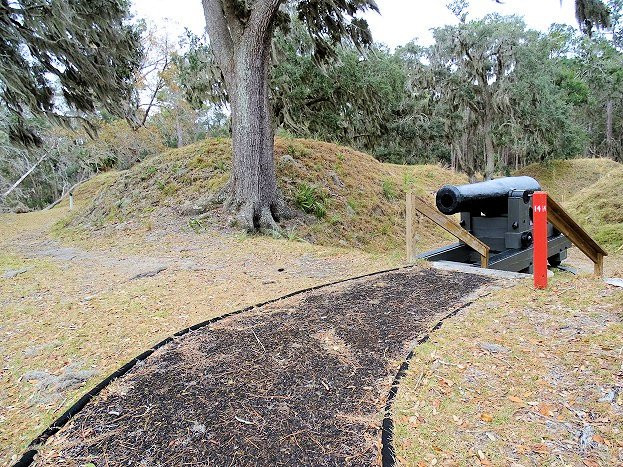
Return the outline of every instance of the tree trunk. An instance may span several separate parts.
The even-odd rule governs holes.
[[[241,16],[238,1],[202,0],[208,33],[215,57],[227,88],[231,108],[232,134],[232,175],[227,187],[226,208],[236,212],[238,222],[249,230],[279,230],[276,222],[284,205],[278,195],[274,159],[274,138],[269,97],[269,81],[270,53],[275,17],[283,0],[260,0],[242,3],[251,5],[247,14]]]
[[[454,143],[453,142],[450,146],[450,163],[451,169],[452,171],[456,171],[456,166],[457,150]]]
[[[613,144],[613,99],[608,99],[606,106],[606,147],[607,155],[611,156],[613,152],[612,148]]]
[[[179,110],[180,109],[176,110],[176,118],[175,122],[177,139],[177,147],[180,148],[184,145],[183,134],[182,128],[180,123],[179,114]]]
[[[232,142],[233,150],[232,173],[230,184],[231,196],[228,202],[228,207],[238,212],[238,221],[248,230],[263,229],[279,229],[275,222],[279,216],[277,189],[274,160],[274,137],[269,99],[269,82],[268,78],[270,61],[268,40],[255,42],[249,39],[242,44],[236,55],[234,74],[235,78],[232,83],[233,92],[230,93],[232,116]]]
[[[492,124],[491,119],[488,113],[487,113],[484,118],[483,130],[484,134],[485,163],[485,172],[484,176],[485,180],[490,180],[492,177],[495,170],[495,157],[492,134]]]

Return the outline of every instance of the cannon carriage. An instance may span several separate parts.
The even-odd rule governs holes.
[[[477,183],[457,186],[447,185],[438,190],[436,197],[436,205],[439,212],[447,216],[460,214],[460,227],[489,248],[488,268],[508,271],[532,273],[533,264],[532,213],[532,194],[541,189],[539,183],[531,177],[508,177]],[[481,254],[465,241],[460,242],[421,254],[420,258],[435,261],[450,261],[480,265]],[[548,260],[551,266],[558,266],[567,256],[567,251],[572,245],[568,238],[548,223]]]

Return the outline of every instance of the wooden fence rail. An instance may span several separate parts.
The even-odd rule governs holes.
[[[600,277],[603,276],[603,260],[607,253],[602,247],[595,242],[595,241],[557,202],[548,195],[547,200],[547,217],[549,222],[559,231],[563,234],[587,256],[594,262],[594,274]]]
[[[487,268],[489,262],[490,248],[483,242],[464,229],[450,217],[443,214],[431,206],[427,201],[411,192],[407,193],[406,208],[406,235],[407,259],[410,263],[415,260],[415,242],[413,228],[415,211],[419,212],[423,215],[466,244],[480,254],[481,258],[481,267]]]

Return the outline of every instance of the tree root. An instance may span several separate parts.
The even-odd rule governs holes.
[[[281,233],[281,229],[273,216],[272,210],[268,207],[263,207],[260,212],[259,221],[259,228],[262,233]]]
[[[230,179],[221,189],[208,197],[206,205],[213,206],[219,204],[223,204],[223,210],[231,214],[230,221],[230,225],[240,227],[244,229],[248,232],[259,232],[272,235],[282,235],[282,230],[278,223],[282,219],[290,219],[296,216],[296,211],[290,208],[286,202],[284,197],[279,189],[274,202],[269,205],[260,206],[256,203],[250,201],[242,202],[236,199],[233,189],[233,185]]]
[[[232,186],[231,179],[225,183],[225,185],[216,192],[211,195],[208,199],[208,203],[214,205],[219,204],[223,204],[227,208],[232,201],[233,197],[232,196]]]

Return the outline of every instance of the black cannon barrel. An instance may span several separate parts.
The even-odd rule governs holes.
[[[514,190],[529,191],[537,191],[541,189],[540,185],[534,178],[526,176],[519,176],[515,177],[507,177],[476,183],[456,186],[447,184],[437,191],[436,198],[436,205],[440,212],[448,215],[460,212],[482,212],[488,215],[495,213],[504,213],[507,209],[507,199],[510,192]]]

